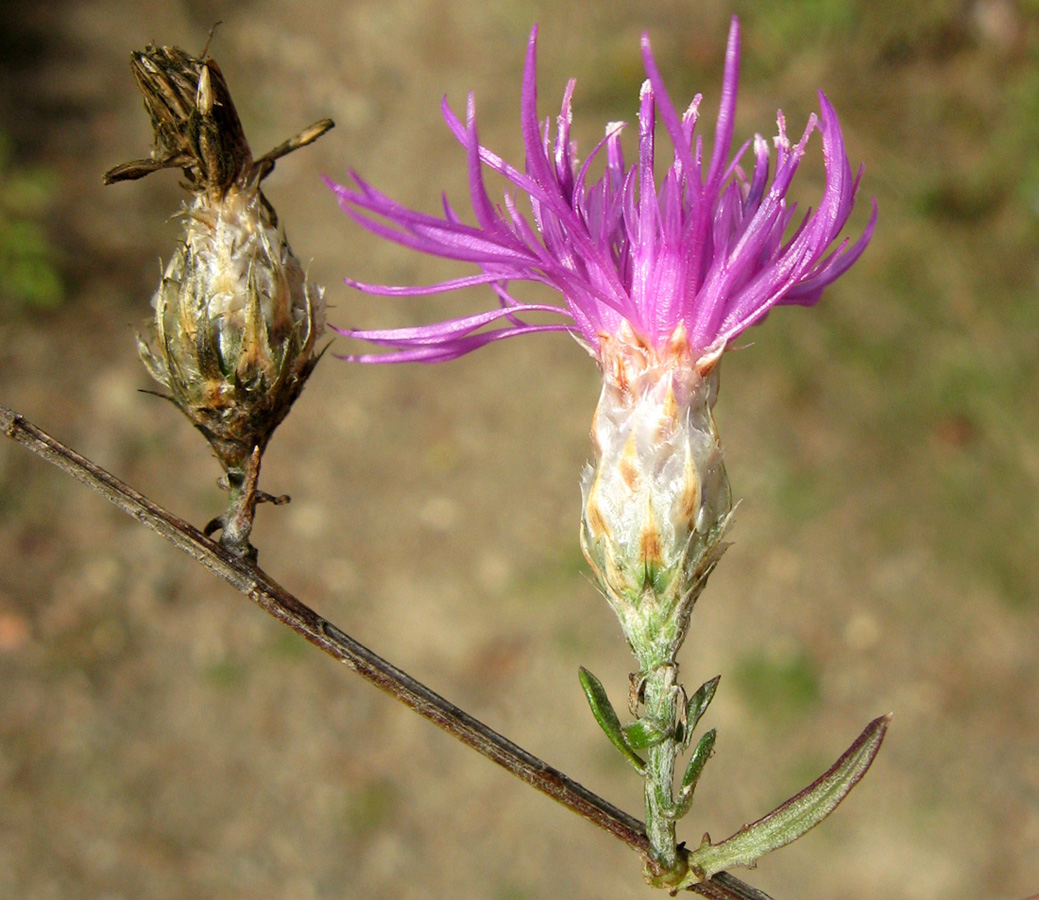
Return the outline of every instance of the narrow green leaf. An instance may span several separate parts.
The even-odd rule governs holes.
[[[686,815],[691,807],[695,788],[706,763],[712,754],[717,732],[712,728],[702,736],[690,757],[678,796],[674,818],[678,819]]]
[[[686,749],[691,742],[693,731],[715,695],[721,676],[720,675],[702,684],[687,702],[683,735],[683,745]]]
[[[879,750],[889,724],[890,716],[882,716],[872,721],[857,739],[826,773],[799,793],[759,820],[744,827],[727,839],[717,844],[706,843],[689,854],[690,877],[680,888],[706,879],[723,870],[736,866],[752,866],[760,857],[797,839],[829,815],[865,774]]]
[[[579,678],[593,715],[608,738],[640,775],[645,775],[646,763],[627,745],[619,719],[611,703],[601,682],[587,668],[579,667]]]
[[[622,730],[626,744],[633,750],[643,750],[661,744],[668,737],[667,733],[655,727],[650,721],[643,719],[622,728]]]

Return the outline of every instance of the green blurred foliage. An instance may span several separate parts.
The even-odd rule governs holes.
[[[863,556],[922,551],[972,584],[985,586],[1014,610],[1039,607],[1039,271],[1039,2],[937,0],[918,4],[814,1],[737,4],[744,35],[744,80],[752,84],[769,77],[796,133],[805,115],[787,98],[802,98],[804,82],[823,86],[839,112],[852,163],[866,160],[861,201],[875,195],[881,212],[876,234],[862,261],[824,299],[811,316],[775,315],[763,331],[746,336],[759,346],[739,361],[747,380],[784,378],[780,399],[793,410],[793,422],[776,424],[773,439],[790,450],[772,490],[776,513],[791,525],[809,522],[821,512],[845,507],[863,529],[855,538]],[[809,199],[822,177],[817,159],[797,178]],[[852,222],[863,220],[868,202],[860,202]],[[767,128],[756,110],[749,128]],[[816,447],[841,447],[837,458]],[[849,483],[848,471],[857,469],[861,478]]]
[[[299,634],[287,628],[282,628],[272,635],[266,651],[276,659],[294,662],[307,658],[312,651],[309,642]]]
[[[227,657],[211,663],[205,667],[202,674],[208,684],[221,689],[235,689],[240,688],[247,676],[246,667],[239,661]]]
[[[353,837],[358,838],[376,832],[399,805],[398,789],[386,779],[376,778],[359,785],[351,795],[345,813],[345,823],[348,831]]]
[[[42,168],[19,169],[11,163],[9,141],[0,132],[0,307],[48,310],[58,307],[64,299],[65,289],[57,266],[58,252],[50,241],[42,220],[55,200],[56,182],[52,172]]]
[[[820,694],[819,676],[811,660],[802,652],[780,655],[759,654],[743,658],[736,667],[735,682],[745,700],[755,713],[772,722],[780,721],[809,710],[817,704]]]

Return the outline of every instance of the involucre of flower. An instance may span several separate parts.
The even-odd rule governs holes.
[[[241,471],[254,448],[265,449],[269,437],[288,412],[317,361],[316,342],[324,327],[324,305],[321,289],[308,284],[301,266],[273,219],[270,208],[257,187],[228,191],[216,205],[201,193],[183,210],[185,237],[168,264],[153,301],[155,311],[150,340],[138,339],[140,353],[151,375],[168,389],[170,396],[211,443],[225,470]]]
[[[685,636],[692,607],[725,547],[723,536],[732,512],[732,496],[712,411],[717,395],[717,367],[704,375],[690,368],[681,325],[669,347],[659,354],[639,345],[622,325],[619,335],[602,339],[603,388],[591,429],[594,457],[582,475],[582,549],[644,672],[673,660]]]

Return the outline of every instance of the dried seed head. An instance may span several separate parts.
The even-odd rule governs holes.
[[[321,289],[309,284],[278,223],[276,213],[260,189],[260,182],[272,171],[276,159],[311,142],[333,126],[325,119],[255,161],[220,67],[209,56],[194,57],[179,48],[150,46],[132,55],[131,65],[153,127],[155,144],[150,157],[119,165],[105,174],[105,183],[138,178],[163,168],[182,168],[192,198],[182,209],[184,232],[154,298],[155,316],[148,339],[138,338],[140,353],[151,374],[166,387],[171,398],[208,439],[228,473],[243,473],[254,448],[262,450],[298,395],[319,357],[315,344],[326,323]]]
[[[117,165],[103,176],[106,184],[139,178],[164,168],[181,168],[192,197],[182,207],[183,235],[152,301],[156,311],[147,338],[138,337],[139,352],[151,375],[165,387],[170,398],[207,438],[225,470],[230,499],[227,511],[206,526],[206,535],[221,529],[221,544],[233,554],[254,560],[257,552],[248,541],[258,501],[284,502],[256,489],[262,455],[273,432],[288,413],[320,356],[315,343],[325,327],[325,310],[321,289],[309,284],[278,223],[276,213],[259,188],[280,157],[315,140],[334,124],[324,119],[254,161],[221,69],[209,56],[193,57],[178,48],[150,46],[132,55],[132,69],[153,126],[154,146],[149,157]]]
[[[183,212],[185,238],[170,261],[153,301],[156,310],[149,341],[138,338],[141,355],[152,376],[166,387],[172,399],[207,438],[227,471],[242,471],[254,447],[265,448],[270,435],[287,414],[318,359],[316,342],[324,327],[322,289],[310,285],[257,187],[230,191],[215,205],[202,193]]]

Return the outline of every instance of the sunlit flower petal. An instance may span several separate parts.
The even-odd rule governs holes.
[[[466,151],[471,202],[477,225],[465,224],[445,200],[443,217],[408,210],[351,172],[348,185],[330,183],[346,213],[373,233],[422,252],[478,265],[482,273],[424,286],[396,287],[348,281],[365,292],[403,296],[430,294],[483,283],[492,284],[501,297],[512,280],[544,283],[561,293],[566,306],[554,309],[570,321],[562,326],[532,325],[500,311],[451,323],[387,331],[343,330],[343,334],[393,348],[393,353],[350,357],[363,362],[439,361],[459,356],[502,337],[561,328],[571,330],[602,360],[603,341],[620,333],[660,353],[681,325],[692,368],[709,369],[733,339],[779,304],[810,305],[859,258],[872,236],[877,210],[857,240],[839,239],[852,210],[861,172],[853,177],[836,112],[820,91],[820,115],[811,115],[798,142],[791,144],[780,112],[774,164],[768,142],[758,134],[732,154],[739,60],[739,24],[733,17],[727,45],[720,106],[710,160],[704,172],[701,138],[696,133],[699,96],[681,116],[671,101],[645,35],[641,47],[647,77],[640,94],[637,161],[626,167],[620,144],[621,123],[609,123],[605,136],[581,165],[570,137],[574,81],[567,85],[554,129],[537,115],[536,26],[530,35],[521,96],[521,128],[527,160],[522,172],[479,143],[473,95],[468,98],[464,123],[443,103],[445,121]],[[826,180],[819,205],[798,220],[786,195],[814,132],[820,133]],[[673,161],[658,183],[654,173],[657,115],[672,144]],[[497,206],[488,195],[482,175],[485,167],[503,176],[516,190]],[[602,177],[589,184],[589,166],[604,156]],[[520,211],[516,197],[526,197],[530,212]],[[488,337],[482,326],[498,327],[503,333]],[[749,178],[741,168],[744,156],[752,161]],[[516,307],[518,313],[545,307]]]

